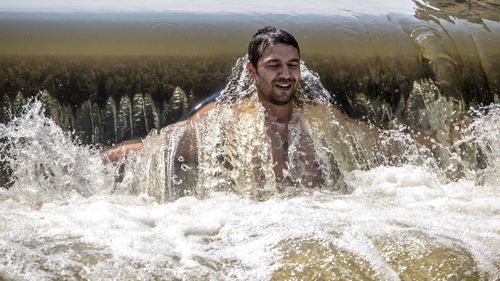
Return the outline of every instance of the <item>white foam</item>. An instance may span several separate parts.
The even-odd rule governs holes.
[[[480,176],[492,179],[484,184],[467,177],[457,181],[449,181],[438,172],[425,167],[410,165],[395,167],[382,166],[366,171],[354,171],[345,175],[346,182],[354,191],[350,194],[338,194],[322,191],[291,198],[274,198],[261,202],[226,194],[214,193],[212,197],[202,200],[191,197],[183,197],[174,202],[160,204],[145,195],[111,194],[105,180],[110,174],[98,172],[91,174],[93,186],[79,186],[77,181],[71,182],[70,189],[63,189],[68,185],[52,178],[48,181],[25,181],[0,195],[0,277],[27,280],[72,279],[81,278],[95,280],[122,279],[159,279],[265,280],[283,266],[286,247],[296,248],[305,247],[300,240],[316,241],[322,247],[333,246],[367,262],[376,274],[375,279],[395,280],[399,278],[396,269],[387,262],[391,255],[409,252],[410,265],[433,249],[441,247],[466,258],[470,255],[476,265],[472,268],[492,280],[499,280],[498,265],[500,261],[500,206],[499,202],[500,186],[492,176],[498,174],[498,165],[494,163]],[[490,160],[498,156],[497,135],[491,133],[492,119],[498,112],[493,109],[490,114],[474,123],[477,128],[473,141],[487,146]],[[69,153],[62,158],[78,155],[93,155],[90,148],[78,147],[57,130],[51,135],[38,133],[33,136]],[[40,121],[24,128],[43,129],[39,124],[50,127],[55,125],[42,117],[39,111],[20,121]],[[23,132],[21,127],[4,127],[1,132],[14,140]],[[35,192],[40,204],[30,204],[31,188],[42,192]],[[94,162],[83,161],[79,163],[90,170]],[[73,195],[72,191],[95,190],[91,193]],[[23,166],[19,164],[19,170],[29,172]],[[76,173],[76,178],[90,176]]]
[[[123,276],[134,274],[132,262],[145,263],[154,271],[165,270],[165,264],[172,263],[172,275],[193,272],[199,276],[209,274],[217,279],[224,278],[244,280],[269,278],[281,256],[275,246],[284,240],[296,237],[329,240],[361,256],[370,257],[373,264],[382,265],[382,259],[371,244],[379,237],[414,230],[453,241],[468,250],[487,269],[500,261],[498,254],[500,239],[497,232],[500,227],[498,191],[485,190],[469,181],[440,183],[432,173],[415,166],[381,167],[365,172],[355,171],[348,182],[358,188],[351,195],[335,195],[318,192],[310,196],[285,199],[272,199],[261,203],[229,195],[219,194],[203,201],[188,196],[171,203],[159,204],[133,196],[95,196],[70,202],[56,202],[44,204],[40,210],[27,209],[21,205],[16,208],[7,200],[0,202],[2,228],[0,235],[3,244],[0,251],[15,245],[37,257],[44,256],[55,265],[65,258],[42,250],[64,245],[73,239],[82,243],[90,243],[97,253],[110,256],[93,265],[83,265],[90,273],[105,268],[108,273]],[[30,255],[21,261],[31,265],[25,276],[42,276],[42,270]],[[0,266],[4,272],[21,270],[18,265],[6,263]],[[219,272],[205,265],[209,261],[223,264]],[[392,277],[393,270],[386,265],[381,274]],[[50,240],[57,241],[52,245],[43,245]],[[8,255],[8,261],[21,262]],[[119,272],[114,268],[118,263],[122,268]],[[152,276],[144,270],[145,276]]]

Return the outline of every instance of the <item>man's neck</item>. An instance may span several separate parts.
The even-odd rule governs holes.
[[[274,104],[266,100],[259,97],[259,99],[266,112],[266,117],[270,117],[274,121],[280,123],[289,123],[291,119],[293,111],[293,101],[290,101],[289,103],[281,105]]]

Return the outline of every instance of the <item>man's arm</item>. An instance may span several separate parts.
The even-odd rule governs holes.
[[[142,139],[136,140],[126,141],[109,148],[104,149],[101,153],[105,162],[110,162],[114,163],[118,162],[124,158],[124,157],[130,153],[139,151],[143,148],[143,143]]]
[[[141,139],[135,140],[125,141],[109,148],[104,149],[101,153],[105,162],[109,162],[114,163],[118,162],[124,158],[128,154],[140,151],[143,147],[143,140]],[[201,118],[202,116],[215,107],[215,102],[207,104],[201,108],[194,114],[186,120],[180,121],[170,125],[169,125],[163,129],[185,126],[186,122],[195,121]]]

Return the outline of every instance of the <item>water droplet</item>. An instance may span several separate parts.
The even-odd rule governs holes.
[[[173,184],[178,185],[182,184],[183,181],[176,175],[175,174],[172,178],[172,180]]]
[[[191,167],[187,166],[189,165],[183,164],[182,163],[181,168],[183,171],[187,171],[191,169]]]

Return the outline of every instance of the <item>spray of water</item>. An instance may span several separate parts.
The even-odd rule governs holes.
[[[10,172],[10,177],[6,184],[9,188],[9,194],[20,198],[21,201],[28,202],[36,205],[42,202],[69,198],[73,196],[87,196],[108,192],[112,186],[111,168],[105,166],[97,150],[87,146],[81,145],[69,134],[56,125],[53,120],[44,116],[41,102],[35,99],[28,103],[23,109],[21,114],[13,119],[8,125],[0,124],[0,160]]]
[[[493,106],[472,113],[468,127],[456,141],[446,144],[430,141],[426,146],[414,140],[418,134],[403,127],[382,131],[349,119],[331,106],[318,107],[313,101],[304,99],[302,122],[292,129],[289,155],[291,159],[300,159],[302,149],[297,137],[302,130],[311,135],[325,180],[320,189],[310,189],[296,161],[288,166],[295,186],[289,190],[293,197],[276,196],[277,186],[267,148],[269,144],[264,125],[262,108],[248,95],[241,98],[218,102],[218,107],[194,124],[184,123],[153,132],[144,140],[144,149],[114,166],[104,165],[96,149],[81,145],[44,116],[41,102],[33,101],[9,124],[0,128],[2,162],[10,167],[12,186],[0,192],[0,279],[28,280],[187,279],[230,280],[297,280],[314,279],[374,280],[443,279],[498,280],[500,259],[499,214],[499,145],[500,107]],[[249,111],[235,113],[234,106],[253,105]],[[264,201],[249,200],[233,193],[247,195]],[[372,131],[381,136],[372,139]]]
[[[186,121],[158,130],[153,130],[144,141],[144,147],[139,154],[130,155],[116,166],[120,180],[115,183],[112,192],[119,194],[148,194],[161,202],[174,200],[180,197],[193,195],[199,198],[208,198],[215,192],[230,192],[260,200],[278,196],[287,196],[313,192],[316,188],[344,193],[352,192],[353,187],[346,184],[343,178],[345,174],[358,169],[372,169],[381,165],[391,166],[416,165],[432,170],[444,181],[466,179],[481,183],[494,180],[496,149],[495,144],[497,136],[489,132],[485,124],[495,124],[497,108],[488,108],[489,115],[474,119],[468,129],[450,141],[437,141],[435,136],[428,136],[397,124],[391,129],[382,130],[350,118],[331,105],[331,95],[321,84],[317,75],[301,63],[301,82],[294,101],[296,109],[290,127],[287,164],[282,173],[289,180],[285,183],[277,182],[270,150],[271,141],[266,130],[264,110],[256,97],[256,91],[245,69],[246,57],[242,57],[237,62],[226,86],[218,98],[216,107],[195,122]],[[307,151],[304,144],[309,142],[314,150],[314,160],[318,163],[321,180],[311,180],[305,166]]]
[[[299,89],[295,98],[296,112],[290,127],[289,144],[287,154],[289,159],[283,173],[290,181],[284,187],[277,183],[273,168],[274,164],[270,151],[270,140],[266,130],[264,111],[255,94],[255,90],[245,70],[246,57],[242,57],[237,62],[226,86],[217,100],[217,106],[196,122],[187,121],[159,130],[153,130],[144,141],[144,147],[140,154],[130,155],[114,167],[104,165],[96,150],[78,144],[70,134],[64,132],[43,114],[42,103],[36,100],[26,106],[22,114],[0,128],[0,137],[4,140],[1,145],[1,158],[6,170],[10,170],[11,193],[22,191],[35,201],[50,198],[63,198],[71,193],[87,196],[99,193],[134,194],[147,194],[162,202],[189,195],[205,198],[213,192],[233,192],[259,199],[266,199],[276,195],[278,190],[282,191],[280,196],[314,191],[310,187],[347,192],[353,191],[343,180],[344,174],[357,169],[371,169],[381,165],[397,165],[412,164],[434,170],[444,180],[456,180],[461,178],[494,185],[498,168],[498,130],[493,129],[498,122],[498,107],[493,106],[472,112],[469,126],[461,132],[462,135],[449,142],[439,142],[428,136],[424,137],[401,125],[395,125],[389,130],[380,130],[366,124],[351,119],[331,105],[331,96],[321,84],[317,75],[301,63],[301,79]],[[304,167],[304,135],[310,138],[321,173],[322,181],[318,183],[306,179],[307,172]],[[113,183],[113,178],[121,178]]]
[[[500,120],[500,105],[492,105],[481,109],[472,110],[470,114],[473,119],[468,128],[464,130],[463,137],[457,141],[454,145],[458,147],[463,147],[470,151],[475,152],[474,163],[481,168],[478,173],[470,173],[469,178],[475,178],[477,183],[497,189],[500,184],[500,132],[499,128]]]
[[[220,92],[220,96],[218,97],[218,101],[223,101],[236,100],[254,94],[256,89],[252,87],[252,82],[246,70],[246,64],[248,60],[248,55],[245,55],[237,60],[232,70],[225,88]],[[301,80],[299,86],[298,92],[295,98],[302,101],[309,101],[313,100],[326,103],[330,103],[333,100],[331,94],[323,87],[318,75],[306,67],[304,61],[301,61],[300,67],[301,73]]]

